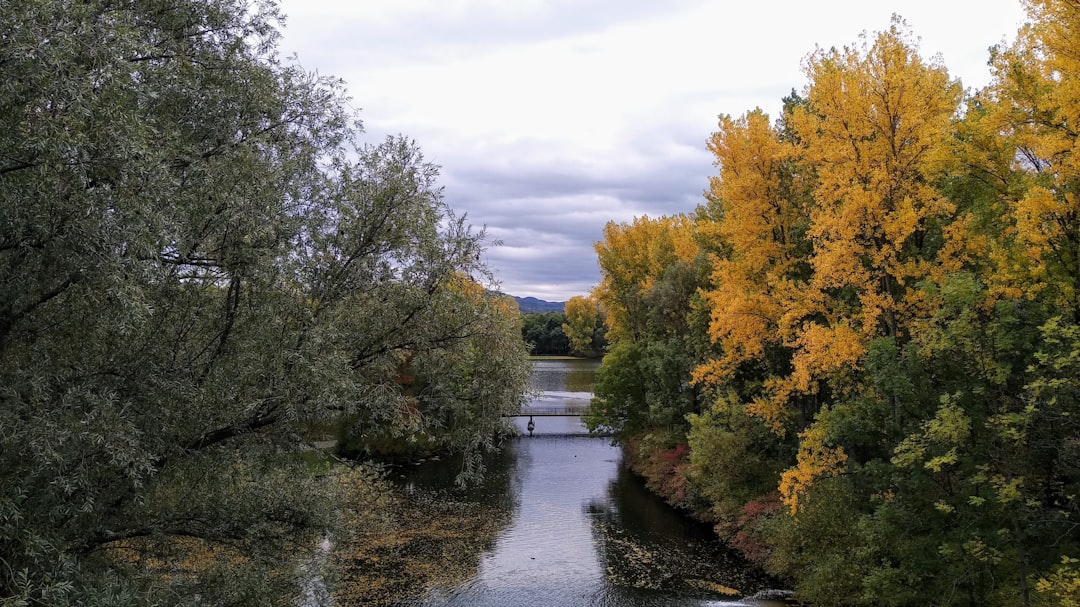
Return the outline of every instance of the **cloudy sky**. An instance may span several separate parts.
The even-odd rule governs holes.
[[[693,211],[716,168],[704,145],[721,114],[739,115],[757,106],[776,117],[782,96],[805,87],[802,60],[816,48],[856,44],[861,32],[887,29],[893,12],[904,18],[921,41],[921,54],[927,58],[937,54],[966,88],[979,88],[988,81],[987,48],[1012,38],[1025,17],[1019,0],[772,0],[335,0],[279,0],[287,17],[281,51],[311,70],[344,78],[371,142],[399,132],[418,141],[428,160],[441,166],[447,202],[501,245],[489,247],[486,258],[506,293],[558,301],[587,292],[600,280],[593,247],[607,221],[625,222],[641,215],[658,216]]]

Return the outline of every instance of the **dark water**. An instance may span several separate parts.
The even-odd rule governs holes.
[[[529,606],[576,605],[615,606],[780,605],[743,598],[772,585],[761,574],[749,570],[738,557],[717,542],[710,529],[686,518],[647,492],[640,481],[621,468],[621,452],[606,439],[586,436],[577,418],[540,418],[534,436],[513,439],[501,453],[489,460],[484,485],[464,490],[452,489],[453,471],[444,461],[413,469],[401,480],[410,493],[453,494],[454,499],[478,500],[494,512],[511,513],[491,550],[479,556],[478,574],[458,587],[447,588],[411,605],[436,606]],[[564,399],[586,397],[596,362],[543,361],[534,368],[534,380],[542,398]]]

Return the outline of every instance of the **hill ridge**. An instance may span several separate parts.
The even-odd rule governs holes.
[[[517,302],[520,310],[524,314],[554,312],[563,313],[565,308],[565,302],[552,302],[533,297],[522,297],[511,295]]]

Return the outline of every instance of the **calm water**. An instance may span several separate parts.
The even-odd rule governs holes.
[[[746,568],[740,559],[716,541],[709,527],[691,522],[647,492],[639,480],[620,468],[621,452],[606,439],[587,436],[577,418],[538,418],[534,436],[517,438],[488,463],[485,485],[462,491],[449,485],[454,473],[438,463],[412,470],[401,480],[409,492],[454,493],[454,499],[478,500],[489,508],[511,513],[491,552],[481,555],[476,577],[411,605],[433,606],[621,606],[776,605],[780,603],[741,599],[771,585],[763,576]],[[538,361],[534,368],[534,387],[542,391],[538,400],[588,399],[596,361]],[[717,585],[739,591],[733,596],[719,593]]]
[[[523,410],[527,411],[531,407],[550,407],[587,406],[592,397],[592,388],[596,371],[600,364],[599,360],[574,359],[572,360],[534,360],[531,378],[531,388],[538,393]],[[544,417],[534,419],[534,436],[569,435],[588,435],[587,429],[578,417]],[[515,422],[522,434],[527,434],[528,417],[515,418]]]

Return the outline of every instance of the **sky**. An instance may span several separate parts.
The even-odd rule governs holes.
[[[343,78],[364,123],[364,140],[375,143],[399,133],[417,141],[427,160],[440,166],[445,199],[455,213],[486,232],[485,259],[503,293],[559,301],[588,293],[600,278],[594,247],[606,223],[693,212],[717,169],[705,145],[721,114],[737,116],[758,107],[776,118],[784,95],[805,89],[804,60],[814,49],[858,45],[860,34],[887,30],[895,13],[904,19],[918,40],[922,58],[938,58],[967,89],[979,89],[989,81],[988,47],[1012,41],[1026,17],[1019,0],[775,0],[771,2],[718,0],[278,0],[286,18],[279,50],[313,72]]]

